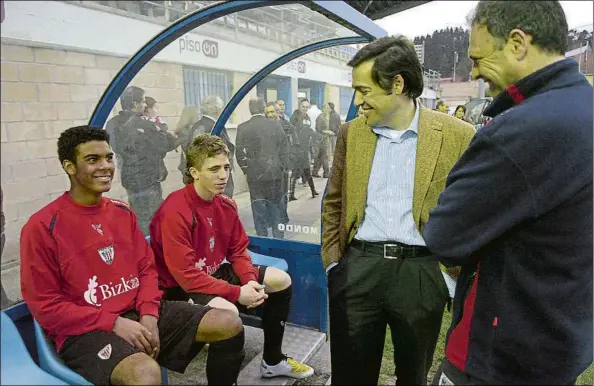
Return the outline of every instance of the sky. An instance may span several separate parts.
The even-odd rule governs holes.
[[[467,28],[466,17],[475,7],[478,1],[433,1],[393,15],[375,21],[391,35],[396,34],[403,34],[411,39],[417,36],[430,34],[434,31],[448,27],[454,27],[458,26]],[[593,22],[593,1],[560,1],[566,15],[568,22],[569,28],[581,27],[585,25],[590,25],[589,30]]]

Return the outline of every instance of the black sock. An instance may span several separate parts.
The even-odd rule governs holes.
[[[208,385],[232,385],[236,384],[242,362],[245,356],[244,346],[245,340],[245,334],[243,328],[240,333],[233,337],[228,339],[210,343],[209,348],[206,366],[206,372]]]
[[[263,308],[263,314],[262,318],[264,334],[264,347],[263,358],[267,365],[276,365],[286,357],[282,353],[282,342],[284,334],[285,326],[288,316],[292,294],[292,285],[287,288],[278,292],[268,294],[268,299],[265,300]]]

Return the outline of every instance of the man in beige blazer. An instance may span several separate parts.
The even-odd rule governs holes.
[[[421,231],[445,184],[448,173],[470,142],[475,132],[472,126],[453,117],[424,108],[417,101],[423,90],[423,72],[412,43],[403,37],[385,37],[372,42],[359,51],[349,64],[353,69],[354,102],[363,112],[362,116],[342,125],[337,141],[332,171],[323,205],[322,259],[328,273],[332,377],[332,384],[377,384],[383,351],[386,325],[390,324],[398,384],[425,384],[439,334],[444,307],[448,299],[448,292],[437,261],[425,246]]]

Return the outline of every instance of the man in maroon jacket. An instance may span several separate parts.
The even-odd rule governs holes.
[[[292,291],[291,280],[288,274],[276,268],[253,265],[248,250],[249,240],[239,218],[235,202],[223,194],[229,175],[229,150],[220,138],[209,134],[203,134],[196,137],[186,153],[188,179],[193,181],[184,188],[170,194],[155,214],[150,226],[151,245],[155,254],[160,287],[165,291],[164,299],[185,301],[233,311],[237,316],[238,308],[243,311],[263,305],[264,350],[261,371],[263,377],[287,376],[295,378],[305,378],[313,374],[313,369],[284,355],[281,350],[285,323],[288,316]],[[229,263],[223,263],[225,257]]]
[[[161,384],[160,364],[176,372],[184,372],[185,368],[206,343],[210,343],[206,372],[209,384],[230,385],[236,382],[243,356],[244,334],[241,322],[237,315],[226,310],[190,305],[186,303],[161,301],[162,292],[158,288],[158,277],[154,264],[154,256],[140,229],[136,216],[126,203],[101,196],[110,190],[115,169],[107,132],[99,128],[81,126],[71,128],[62,133],[58,141],[59,159],[71,182],[70,190],[32,216],[21,231],[21,272],[22,294],[32,314],[56,345],[57,352],[66,365],[94,384]]]

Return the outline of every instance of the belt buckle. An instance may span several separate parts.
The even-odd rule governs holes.
[[[385,244],[383,245],[384,249],[384,258],[389,259],[398,259],[398,256],[390,256],[388,255],[388,251],[387,249],[391,247],[396,247],[402,256],[403,249],[402,246],[401,246],[397,244]]]

